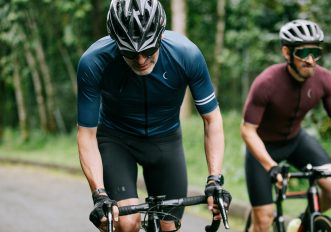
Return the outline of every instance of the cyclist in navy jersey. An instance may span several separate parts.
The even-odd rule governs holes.
[[[105,203],[110,202],[114,205],[113,209],[116,231],[139,231],[140,215],[131,215],[118,218],[118,206],[138,204],[137,184],[137,165],[142,165],[148,196],[166,195],[168,199],[183,197],[187,195],[187,177],[179,118],[180,109],[187,86],[190,88],[196,107],[203,120],[205,136],[205,150],[208,169],[205,195],[210,196],[222,185],[221,172],[224,148],[222,117],[204,58],[196,45],[180,34],[166,30],[166,15],[160,3],[156,0],[113,0],[110,5],[107,20],[107,29],[110,35],[93,43],[82,56],[79,63],[77,76],[78,88],[78,132],[77,136],[81,165],[91,189],[95,207],[90,215],[90,219],[102,232],[106,224],[103,207]],[[174,223],[165,220],[161,222],[163,230],[174,230]],[[208,208],[214,211],[212,198],[208,197]],[[177,217],[182,217],[183,209],[179,209],[174,212]],[[223,196],[228,196],[225,190]]]
[[[267,231],[272,224],[273,214],[272,193],[271,182],[277,183],[280,188],[282,180],[278,163],[285,160],[299,169],[310,163],[314,166],[323,166],[331,171],[331,158],[315,139],[306,133],[301,127],[301,123],[307,112],[320,102],[322,102],[328,116],[331,117],[331,73],[316,63],[321,57],[322,48],[320,46],[324,37],[323,32],[316,23],[306,20],[298,19],[285,24],[280,31],[280,37],[282,44],[282,53],[287,63],[273,65],[262,72],[253,82],[247,97],[243,114],[244,119],[241,128],[241,135],[247,147],[245,164],[247,185],[249,198],[253,208],[252,212],[253,226],[252,231],[256,232]],[[331,207],[331,178],[318,180],[322,191],[321,197],[322,211]]]

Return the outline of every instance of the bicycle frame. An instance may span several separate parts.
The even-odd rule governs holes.
[[[308,202],[307,193],[308,192],[289,192],[288,194],[287,192],[284,198],[281,197],[280,198],[278,193],[276,194],[277,196],[275,201],[276,209],[276,214],[275,214],[273,226],[275,226],[274,231],[280,232],[284,232],[286,231],[285,226],[285,220],[283,214],[282,202],[286,199],[301,199],[305,198]],[[301,229],[297,231],[303,231],[303,229],[302,224],[300,225]]]

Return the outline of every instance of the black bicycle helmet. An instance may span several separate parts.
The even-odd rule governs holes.
[[[320,27],[315,23],[311,21],[301,19],[297,19],[290,22],[281,27],[279,34],[282,44],[282,45],[295,46],[303,44],[318,44],[323,41],[324,37],[324,34]]]
[[[159,46],[162,32],[165,30],[166,22],[166,17],[164,9],[158,0],[112,0],[107,17],[107,30],[110,35],[117,43],[120,50],[125,50],[133,52],[140,52],[147,49]]]

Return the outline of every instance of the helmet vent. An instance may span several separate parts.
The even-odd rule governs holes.
[[[312,26],[309,26],[307,27],[309,31],[309,35],[312,36],[314,35],[313,31],[314,32],[313,30],[315,28],[312,28]]]
[[[298,26],[298,30],[299,30],[301,34],[305,34],[305,32],[303,28],[301,27],[303,26]],[[307,28],[309,28],[308,26]]]

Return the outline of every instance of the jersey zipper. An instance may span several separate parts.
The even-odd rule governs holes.
[[[302,87],[301,85],[299,86],[298,97],[297,104],[292,118],[289,122],[289,129],[287,137],[288,140],[288,137],[290,134],[293,128],[293,125],[299,111],[301,99],[301,93]]]
[[[145,121],[145,135],[147,138],[148,134],[148,97],[147,84],[146,77],[143,77],[144,93],[144,105]]]

